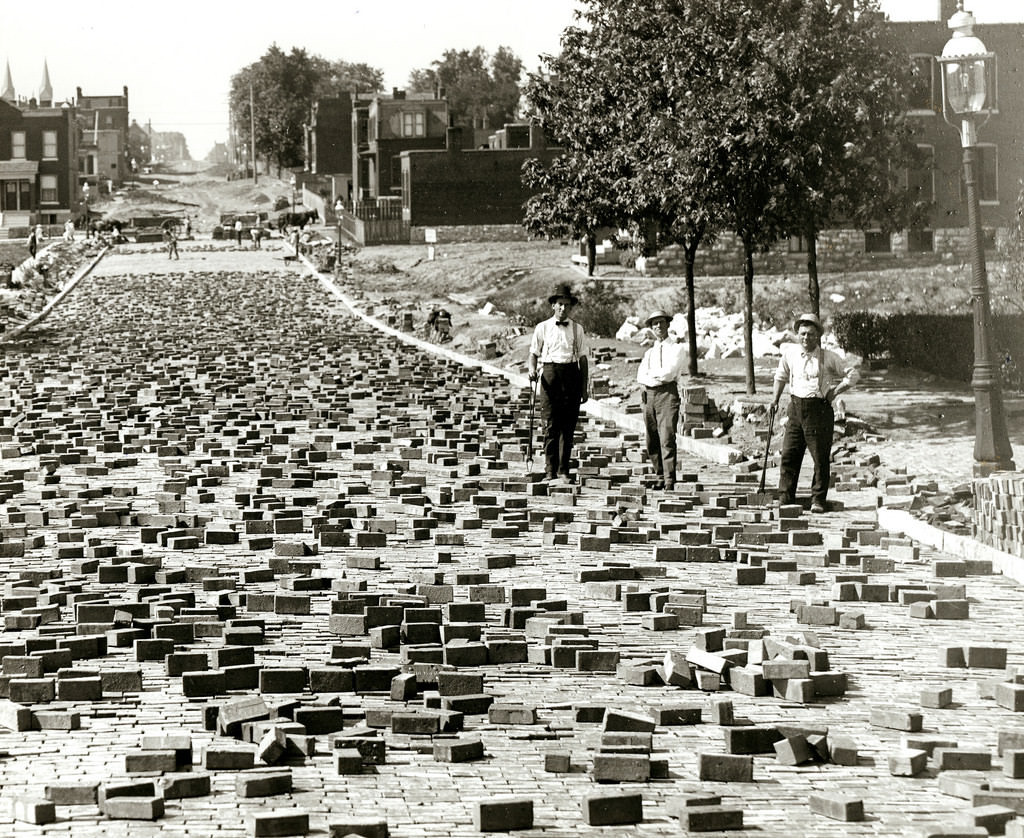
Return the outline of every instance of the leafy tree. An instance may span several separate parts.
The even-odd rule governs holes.
[[[775,5],[775,19],[764,40],[765,59],[770,63],[781,91],[782,129],[790,134],[780,152],[787,183],[786,198],[793,221],[792,228],[806,239],[808,251],[808,293],[811,310],[820,313],[816,242],[820,229],[850,223],[862,229],[880,225],[885,233],[918,223],[929,205],[915,201],[900,181],[901,172],[917,164],[917,151],[907,119],[907,94],[913,83],[910,57],[894,43],[876,0],[859,0],[855,3],[831,3],[820,0],[786,0]]]
[[[295,47],[288,54],[274,43],[258,61],[243,68],[232,77],[229,97],[230,109],[239,141],[251,144],[250,84],[252,90],[253,114],[256,127],[256,154],[274,162],[280,175],[281,168],[299,165],[303,160],[303,126],[307,119],[312,102],[318,97],[346,95],[353,88],[379,90],[382,83],[382,72],[364,64],[352,64],[342,61],[330,61]]]
[[[998,255],[1002,263],[993,273],[992,291],[994,299],[1024,314],[1024,181],[1020,181],[1016,203],[1015,216],[1005,238],[1000,241],[998,247]]]
[[[492,58],[483,47],[478,46],[472,50],[446,50],[441,59],[433,62],[430,68],[415,69],[409,74],[408,89],[416,93],[434,93],[443,87],[449,106],[449,113],[455,124],[472,129],[498,127],[514,119],[518,109],[522,68],[522,62],[508,47],[500,46]]]

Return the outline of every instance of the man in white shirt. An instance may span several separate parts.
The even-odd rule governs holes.
[[[827,494],[830,483],[830,459],[834,428],[833,400],[841,393],[849,389],[859,377],[856,367],[848,364],[836,354],[821,347],[820,342],[823,329],[819,318],[813,314],[802,314],[793,324],[800,344],[784,344],[779,365],[775,374],[773,400],[769,410],[775,414],[782,394],[788,382],[790,394],[788,420],[783,439],[779,481],[780,503],[793,504],[804,451],[809,448],[814,464],[811,512],[822,513],[827,510]]]
[[[680,375],[685,356],[684,348],[669,336],[670,317],[664,310],[653,310],[645,323],[654,333],[656,341],[644,354],[637,373],[637,380],[644,388],[641,394],[646,434],[647,453],[658,479],[652,488],[671,490],[675,488],[677,444],[676,440],[680,403],[677,381]]]
[[[569,310],[579,302],[567,283],[558,286],[548,299],[554,316],[537,324],[532,337],[528,361],[529,378],[532,383],[541,378],[539,403],[544,430],[545,480],[561,479],[569,483],[575,482],[570,470],[571,449],[581,406],[588,398],[588,363],[586,335],[581,325],[568,317]]]

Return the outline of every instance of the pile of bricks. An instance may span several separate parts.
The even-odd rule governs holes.
[[[1019,473],[1002,472],[983,478],[977,478],[972,482],[974,504],[973,535],[980,541],[1006,553],[1024,558],[1024,475]]]

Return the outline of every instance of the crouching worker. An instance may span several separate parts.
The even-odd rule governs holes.
[[[528,367],[530,382],[540,381],[539,401],[544,432],[545,480],[561,479],[571,484],[575,479],[570,470],[571,449],[581,405],[588,400],[588,363],[586,335],[581,325],[568,317],[569,310],[579,302],[568,284],[561,284],[548,299],[554,316],[538,324],[534,331],[529,352]]]
[[[648,457],[658,478],[652,488],[671,490],[675,489],[677,451],[676,436],[680,407],[678,381],[685,356],[684,348],[669,336],[670,317],[664,310],[653,310],[645,323],[654,333],[656,341],[643,355],[637,374],[637,382],[643,386],[641,394]]]
[[[857,381],[858,373],[855,366],[846,364],[836,353],[823,349],[820,344],[823,328],[819,318],[814,313],[801,315],[793,324],[800,343],[782,345],[782,355],[774,379],[774,391],[770,411],[775,414],[782,394],[788,382],[790,398],[782,447],[779,482],[780,504],[795,504],[797,484],[805,450],[809,449],[815,466],[811,490],[811,513],[824,513],[827,508],[827,494],[830,484],[830,460],[835,418],[833,400]]]

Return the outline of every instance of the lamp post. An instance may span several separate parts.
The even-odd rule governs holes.
[[[295,198],[296,182],[296,178],[294,174],[292,174],[290,179],[291,191],[291,211],[294,216],[295,210]]]
[[[1013,454],[1008,437],[998,370],[993,361],[989,292],[984,251],[981,240],[981,227],[976,175],[978,117],[983,125],[995,109],[994,56],[973,33],[975,20],[972,14],[964,11],[962,0],[948,24],[953,33],[938,59],[941,67],[944,119],[959,130],[963,152],[963,170],[968,212],[969,241],[972,271],[971,289],[974,324],[974,362],[972,379],[975,401],[976,437],[974,451],[974,476],[986,476],[996,470],[1014,470]]]

